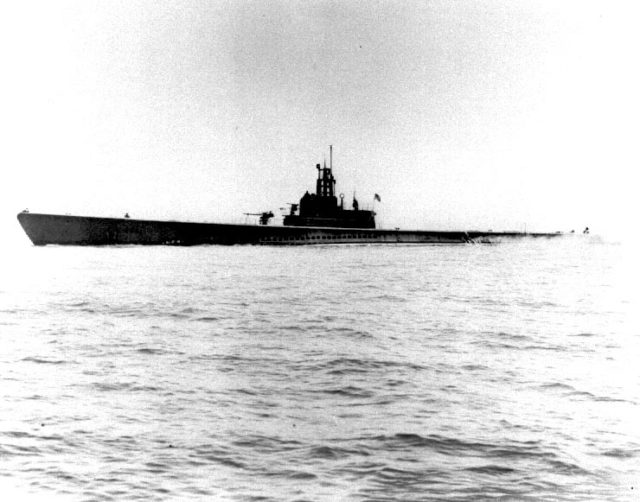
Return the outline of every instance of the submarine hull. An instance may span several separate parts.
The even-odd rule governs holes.
[[[489,243],[518,238],[549,238],[564,235],[560,233],[533,233],[511,232],[396,230],[384,229],[282,226],[205,223],[61,215],[23,212],[17,215],[19,222],[33,244],[38,246],[49,245],[99,246],[118,245],[168,245],[185,246],[209,244],[224,245],[298,245],[366,243],[393,244],[436,244]]]

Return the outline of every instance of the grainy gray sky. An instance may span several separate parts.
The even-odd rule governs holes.
[[[333,144],[338,191],[350,196],[355,190],[362,205],[370,204],[374,192],[380,193],[379,220],[385,227],[482,229],[579,230],[585,225],[614,233],[629,224],[635,207],[639,84],[636,23],[640,9],[632,2],[588,1],[228,1],[116,1],[70,0],[3,3],[0,7],[3,69],[2,90],[2,223],[16,226],[15,213],[27,206],[31,211],[147,217],[218,221],[243,221],[242,213],[280,208],[314,187],[314,165],[328,155],[328,144]]]

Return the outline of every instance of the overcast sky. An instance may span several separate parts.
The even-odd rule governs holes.
[[[334,175],[349,200],[355,190],[361,206],[370,204],[374,193],[380,194],[379,221],[384,227],[480,229],[580,230],[585,224],[601,231],[618,231],[630,223],[637,197],[639,91],[637,19],[640,12],[633,2],[589,1],[264,1],[80,1],[4,2],[0,8],[2,48],[2,171],[1,224],[16,229],[15,214],[26,206],[32,211],[114,216],[128,212],[136,217],[218,221],[243,221],[242,213],[278,209],[314,187],[315,164],[328,157],[328,144],[334,144]]]

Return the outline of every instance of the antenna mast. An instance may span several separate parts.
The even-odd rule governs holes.
[[[332,145],[330,145],[330,168],[332,171]]]

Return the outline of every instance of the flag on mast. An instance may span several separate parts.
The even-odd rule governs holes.
[[[374,200],[376,200],[380,202],[381,200],[380,196],[376,193],[374,195]]]

